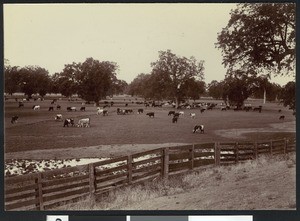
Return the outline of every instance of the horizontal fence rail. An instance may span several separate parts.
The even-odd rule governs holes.
[[[54,208],[60,205],[75,202],[87,196],[93,196],[105,193],[124,186],[148,181],[160,177],[167,179],[171,175],[182,173],[198,168],[209,165],[216,166],[234,164],[248,160],[255,160],[261,155],[270,154],[268,155],[286,154],[290,152],[296,151],[296,139],[282,139],[264,142],[250,142],[206,143],[172,147],[160,148],[143,152],[80,166],[70,167],[43,172],[39,173],[35,173],[12,177],[5,177],[5,210],[45,210]]]

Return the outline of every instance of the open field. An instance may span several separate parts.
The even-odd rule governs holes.
[[[202,113],[197,109],[182,110],[186,113],[180,117],[177,124],[171,123],[171,116],[167,116],[169,110],[175,110],[171,107],[145,107],[141,104],[136,104],[136,99],[129,97],[113,97],[114,106],[106,109],[110,112],[108,116],[96,115],[96,108],[93,104],[86,105],[86,112],[79,111],[81,100],[76,101],[58,100],[57,104],[61,105],[62,110],[47,111],[51,100],[24,102],[25,108],[18,108],[18,103],[11,99],[7,100],[5,104],[5,158],[12,158],[20,157],[45,158],[49,157],[48,152],[52,158],[93,157],[110,157],[138,152],[167,145],[174,145],[186,143],[192,143],[249,140],[279,139],[285,137],[295,136],[295,118],[290,110],[276,103],[268,103],[264,105],[261,113],[250,111],[222,111],[218,108]],[[63,127],[63,122],[58,122],[53,119],[57,113],[63,114],[63,118],[73,117],[76,123],[81,117],[91,117],[91,128]],[[205,134],[193,134],[192,130],[195,124],[205,124]],[[134,114],[117,115],[116,110],[118,108],[134,109]],[[11,125],[10,120],[13,115],[19,115],[18,123]],[[67,112],[66,106],[77,106],[78,112]],[[41,104],[41,110],[35,111],[31,109],[34,104]],[[145,113],[155,111],[155,118],[149,118]],[[262,105],[260,101],[248,101],[254,106]],[[144,108],[144,114],[137,115],[137,108]],[[188,116],[191,112],[196,112],[196,118],[192,119]],[[278,119],[280,115],[285,115],[284,121]],[[223,101],[213,101],[209,102],[221,103]],[[210,100],[200,100],[205,103]],[[129,107],[124,107],[127,102]],[[279,108],[282,112],[278,113]],[[158,144],[158,146],[154,145],[147,144]]]

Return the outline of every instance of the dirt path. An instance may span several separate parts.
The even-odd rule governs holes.
[[[233,138],[231,137],[240,138],[246,138],[245,134],[250,133],[272,132],[296,132],[296,124],[295,120],[290,122],[278,123],[270,124],[269,123],[270,127],[258,128],[245,128],[220,130],[216,130],[215,133],[216,135],[227,138]]]

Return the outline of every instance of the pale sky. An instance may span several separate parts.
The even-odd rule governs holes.
[[[222,3],[201,3],[185,4],[181,3],[165,4],[108,4],[4,4],[4,58],[8,59],[10,65],[23,67],[29,65],[38,65],[48,70],[50,75],[63,71],[64,65],[74,62],[83,62],[89,57],[102,61],[115,61],[119,66],[117,77],[130,83],[139,73],[151,73],[150,63],[158,60],[158,51],[170,49],[175,55],[189,57],[193,56],[198,60],[204,60],[205,71],[204,76],[206,83],[216,80],[223,80],[226,70],[222,64],[221,52],[214,45],[217,41],[217,35],[228,23],[230,10],[235,8],[236,4]],[[272,80],[282,85],[287,83],[292,78],[273,78]]]

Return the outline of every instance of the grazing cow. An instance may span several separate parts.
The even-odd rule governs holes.
[[[63,127],[67,126],[68,127],[70,126],[68,125],[74,126],[74,119],[70,118],[68,118],[64,120],[64,124]]]
[[[32,109],[35,110],[39,110],[40,109],[40,105],[33,105]]]
[[[76,108],[77,107],[67,107],[67,111],[77,111]]]
[[[128,105],[128,103],[126,103],[125,106],[126,108]]]
[[[97,115],[103,114],[104,109],[100,109],[98,106],[97,111]]]
[[[51,105],[54,104],[54,99],[52,102],[51,100]]]
[[[204,113],[205,110],[207,110],[203,108],[199,110],[201,111],[199,112]]]
[[[150,112],[145,115],[148,115],[149,117],[153,117],[154,119],[154,112]]]
[[[103,116],[108,116],[108,110],[103,110],[103,114],[102,112]]]
[[[19,106],[17,107],[21,108],[19,107],[24,107],[24,104],[21,102],[19,102]]]
[[[262,106],[260,106],[258,107],[253,108],[253,111],[258,111],[260,114],[262,110]]]
[[[175,113],[175,111],[169,111],[168,116],[176,114]]]
[[[184,115],[184,111],[180,111],[179,113],[180,115]]]
[[[62,106],[58,105],[56,106],[57,110],[60,110],[62,108],[60,107]]]
[[[207,110],[212,110],[213,108],[213,106],[209,106],[208,105]]]
[[[18,117],[19,116],[13,116],[11,120],[11,122],[12,124],[17,123]]]
[[[125,112],[126,114],[133,113],[133,110],[131,109],[125,109]]]
[[[280,114],[282,110],[280,109],[278,111]]]
[[[190,117],[194,119],[196,115],[195,113],[190,113]]]
[[[111,107],[115,104],[114,103],[112,100],[110,103]]]
[[[282,114],[279,118],[279,120],[284,120],[285,118],[284,114],[283,116]]]
[[[222,107],[221,110],[222,111],[227,111],[227,108],[226,107]]]
[[[84,106],[80,108],[80,111],[85,111],[86,110]]]
[[[56,121],[62,121],[62,114],[57,114],[55,118]]]
[[[173,116],[172,121],[172,123],[177,123],[179,117],[177,116]]]
[[[55,109],[53,107],[49,107],[48,111],[53,111]]]
[[[172,116],[176,117],[174,116],[178,117],[181,115],[178,113],[174,113],[175,114]]]
[[[82,118],[84,119],[80,119],[78,122],[78,127],[90,127],[90,118]]]
[[[138,114],[139,114],[143,113],[143,109],[138,109]]]
[[[193,133],[195,133],[199,131],[201,132],[199,133],[204,133],[204,125],[195,125],[193,131]]]

